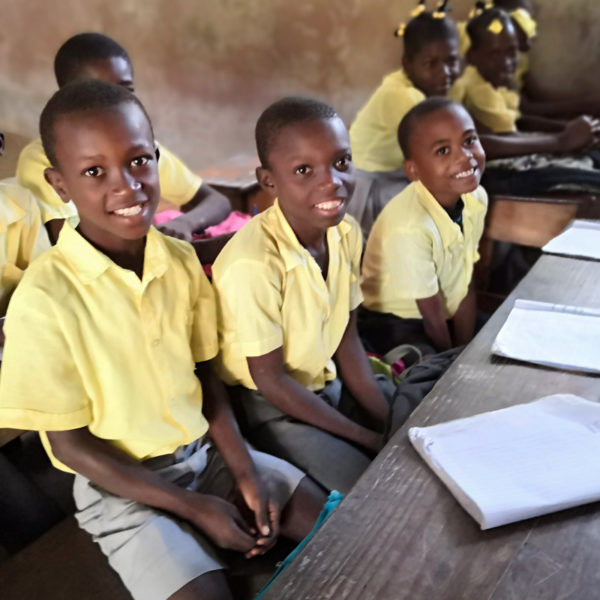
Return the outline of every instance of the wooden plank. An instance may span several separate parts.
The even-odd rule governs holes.
[[[529,401],[556,392],[571,392],[595,401],[599,398],[600,378],[520,363],[489,355],[492,342],[517,297],[597,307],[600,302],[600,263],[544,255],[425,399],[400,431],[393,437],[325,525],[266,595],[272,599],[315,599],[398,600],[404,598],[468,599],[581,598],[599,597],[594,557],[600,553],[598,504],[482,532],[410,446],[407,435],[408,427],[429,425]],[[555,596],[546,578],[568,578],[560,585],[572,595]],[[582,531],[591,532],[581,541]]]

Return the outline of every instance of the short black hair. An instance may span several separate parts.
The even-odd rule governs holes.
[[[399,124],[397,135],[400,147],[405,158],[409,159],[411,155],[410,146],[412,136],[415,128],[419,121],[426,116],[434,112],[452,107],[462,107],[461,104],[445,96],[431,96],[418,104],[408,111]]]
[[[258,156],[263,167],[269,168],[268,156],[278,135],[284,128],[298,123],[305,122],[330,119],[338,116],[335,110],[328,104],[317,99],[299,96],[290,96],[278,100],[265,109],[258,119],[255,130],[255,137]]]
[[[55,126],[58,119],[64,116],[77,113],[89,113],[97,111],[110,111],[125,103],[132,103],[140,107],[147,119],[153,136],[152,124],[147,112],[142,104],[134,94],[121,86],[103,81],[90,79],[73,82],[59,89],[50,99],[41,113],[39,124],[41,138],[45,153],[52,166],[58,166],[55,149],[56,140],[55,135]]]
[[[455,22],[448,16],[439,17],[429,11],[425,11],[420,14],[409,21],[407,24],[403,34],[404,46],[404,56],[409,60],[419,53],[423,48],[435,42],[446,41],[456,38],[458,41],[458,31]]]
[[[77,78],[89,63],[119,57],[125,59],[132,67],[129,55],[123,47],[111,38],[103,34],[94,32],[84,32],[70,38],[59,48],[54,61],[54,70],[58,86],[62,87]]]
[[[511,17],[504,9],[493,7],[488,9],[484,9],[481,13],[474,17],[468,22],[466,30],[471,42],[471,48],[476,49],[480,44],[482,40],[488,31],[489,25],[496,19],[500,21],[505,28],[509,26],[514,28],[513,22]]]

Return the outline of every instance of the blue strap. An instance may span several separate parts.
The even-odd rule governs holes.
[[[261,600],[273,583],[289,565],[306,545],[343,499],[344,495],[334,489],[330,494],[312,530],[297,546],[279,565],[276,571],[267,583],[254,599]]]

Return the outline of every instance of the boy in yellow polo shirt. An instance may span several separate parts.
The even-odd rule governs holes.
[[[475,297],[472,285],[473,265],[479,258],[477,247],[483,231],[487,202],[485,190],[478,185],[485,165],[485,156],[472,120],[466,110],[456,102],[443,98],[430,98],[411,110],[401,122],[398,135],[400,144],[406,157],[405,170],[413,182],[384,208],[374,225],[366,247],[362,270],[362,285],[365,311],[361,318],[361,333],[377,351],[382,353],[401,343],[428,345],[439,351],[467,343],[473,336],[476,316]]]
[[[250,449],[240,436],[218,379],[213,375],[208,361],[217,353],[216,307],[212,290],[189,244],[163,235],[150,226],[161,195],[152,125],[138,99],[120,86],[87,79],[60,89],[44,108],[40,122],[43,145],[53,166],[45,173],[60,197],[75,202],[81,220],[76,230],[67,221],[56,245],[29,268],[11,302],[7,318],[7,336],[0,388],[0,426],[39,430],[50,458],[56,467],[75,472],[74,493],[79,524],[91,533],[136,599],[231,598],[222,570],[226,563],[215,547],[235,549],[251,557],[267,550],[279,532],[300,540],[311,529],[325,495],[293,465]]]
[[[382,445],[384,428],[395,430],[425,393],[400,394],[393,384],[386,386],[374,377],[356,330],[356,311],[362,299],[358,280],[362,241],[357,223],[345,213],[355,183],[347,130],[331,106],[309,98],[283,98],[265,110],[256,124],[256,140],[261,166],[256,174],[262,187],[276,199],[273,206],[250,221],[229,242],[213,266],[213,281],[218,294],[220,347],[219,374],[230,385],[244,433],[257,448],[285,458],[308,473],[325,488],[348,491]],[[393,401],[393,415],[387,408]]]
[[[206,184],[178,158],[162,145],[158,145],[161,156],[158,161],[162,198],[168,202],[183,207],[184,214],[160,227],[164,233],[190,242],[194,234],[220,222],[230,213],[231,207],[227,198]],[[134,92],[133,67],[126,50],[115,41],[101,33],[81,33],[70,38],[61,46],[55,58],[54,69],[58,86],[62,87],[72,81],[88,78],[98,79],[118,84]],[[17,179],[20,184],[30,189],[38,199],[43,219],[53,240],[56,240],[64,219],[76,216],[78,212],[72,201],[63,202],[44,178],[44,170],[51,167],[39,137],[26,146],[20,155],[17,167]],[[200,240],[194,244],[202,259],[211,262],[223,243],[217,240]]]
[[[454,81],[459,76],[458,34],[455,23],[445,13],[446,2],[442,2],[434,12],[427,11],[424,0],[412,12],[410,21],[396,32],[403,39],[404,47],[401,69],[385,76],[382,82],[356,116],[350,128],[350,136],[353,160],[357,168],[357,184],[352,202],[347,211],[359,221],[365,240],[375,219],[385,204],[409,183],[402,168],[404,159],[402,152],[397,143],[397,128],[404,115],[414,106],[430,95],[446,95]]]

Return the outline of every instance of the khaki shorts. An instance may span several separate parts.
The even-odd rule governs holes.
[[[146,600],[164,600],[188,583],[202,574],[228,567],[215,550],[213,542],[190,524],[174,516],[133,501],[115,496],[98,487],[82,476],[76,475],[74,483],[74,496],[78,511],[76,515],[79,525],[93,537],[134,598]],[[236,488],[234,478],[215,446],[199,441],[178,449],[174,454],[150,459],[143,464],[168,480],[187,489],[231,500]],[[277,483],[274,487],[280,507],[285,505],[304,475],[299,469],[280,459],[248,448],[260,475]]]

